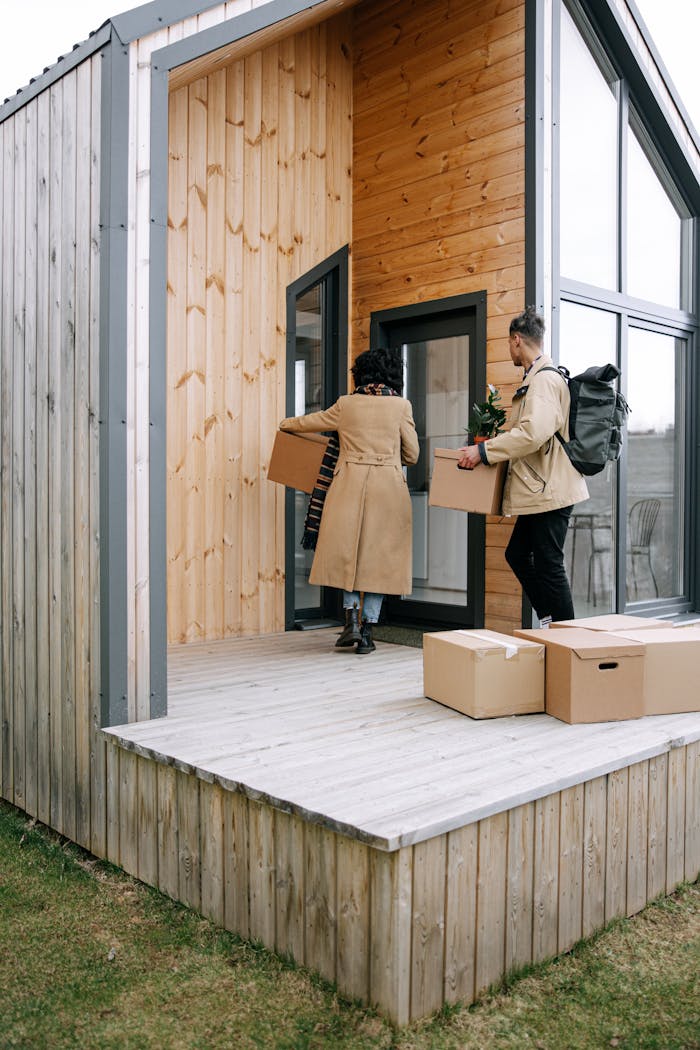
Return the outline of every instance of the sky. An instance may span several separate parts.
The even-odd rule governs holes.
[[[107,18],[137,5],[133,0],[15,0],[7,14],[5,31],[0,37],[0,102],[24,86],[46,66],[54,64],[59,55],[69,52],[75,43],[83,40]],[[700,134],[700,78],[697,71],[697,49],[700,36],[700,3],[696,0],[635,0],[696,128]],[[2,0],[2,5],[10,7],[11,0]]]

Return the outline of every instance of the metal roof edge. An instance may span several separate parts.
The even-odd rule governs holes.
[[[700,154],[700,135],[684,105],[680,93],[676,87],[658,50],[652,35],[645,22],[634,0],[625,0],[636,22],[641,35],[652,56],[667,89],[684,123],[693,142]]]
[[[111,43],[113,27],[109,20],[95,31],[83,42],[75,45],[73,49],[41,74],[31,80],[27,86],[20,89],[0,106],[0,124],[26,105],[50,86],[107,44]]]
[[[686,203],[694,214],[700,213],[700,159],[690,156],[680,131],[672,119],[670,110],[658,87],[648,76],[639,51],[613,0],[580,0],[583,9],[596,31],[612,50],[615,65],[619,67],[618,71],[628,80],[633,96],[639,104],[642,117],[648,121],[653,140],[664,162],[679,182],[679,188],[686,199]]]
[[[154,70],[164,68],[171,70],[276,24],[304,11],[312,9],[323,4],[326,0],[266,0],[266,2],[239,14],[231,18],[167,45],[153,53]]]
[[[115,16],[111,20],[122,42],[129,43],[158,30],[199,14],[207,10],[221,5],[222,0],[153,0]]]

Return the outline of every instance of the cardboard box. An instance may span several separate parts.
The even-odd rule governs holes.
[[[551,628],[580,628],[608,633],[614,633],[627,630],[643,630],[670,627],[668,621],[643,617],[619,614],[613,614],[552,622]]]
[[[424,694],[428,697],[474,718],[488,718],[544,711],[544,650],[542,645],[486,630],[458,630],[425,634],[423,640]]]
[[[505,462],[492,466],[479,465],[472,470],[462,470],[456,465],[461,455],[458,450],[436,448],[429,497],[429,505],[485,514],[497,514],[501,512],[502,495],[508,464]]]
[[[283,484],[291,488],[308,493],[312,492],[317,480],[323,456],[329,439],[319,434],[299,434],[283,431],[278,431],[275,438],[268,470],[268,480]]]
[[[576,628],[564,630],[539,629],[515,631],[516,636],[545,644],[545,708],[547,713],[571,724],[624,720],[641,717],[644,713],[645,646],[641,641],[607,633]],[[643,632],[652,636],[657,632]]]
[[[644,714],[667,714],[700,711],[700,627],[678,630],[667,626],[664,630],[620,632],[619,636],[629,640],[638,641],[644,645],[646,666],[644,697]]]

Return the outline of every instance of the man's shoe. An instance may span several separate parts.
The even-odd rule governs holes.
[[[359,611],[356,605],[351,608],[345,610],[345,616],[346,620],[344,628],[334,645],[338,648],[350,647],[361,641],[361,633],[359,619]]]
[[[361,637],[356,649],[356,654],[366,654],[375,651],[376,647],[372,638],[372,624],[363,620],[361,627]]]

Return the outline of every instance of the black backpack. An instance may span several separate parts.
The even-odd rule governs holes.
[[[619,459],[622,447],[622,431],[630,409],[623,395],[615,389],[614,384],[621,372],[613,363],[600,366],[593,366],[577,376],[571,377],[569,372],[563,365],[556,368],[547,365],[539,371],[557,371],[568,384],[571,402],[569,425],[570,441],[565,441],[560,433],[556,434],[574,467],[583,475],[590,476],[597,474],[603,470],[608,461],[615,461]]]

